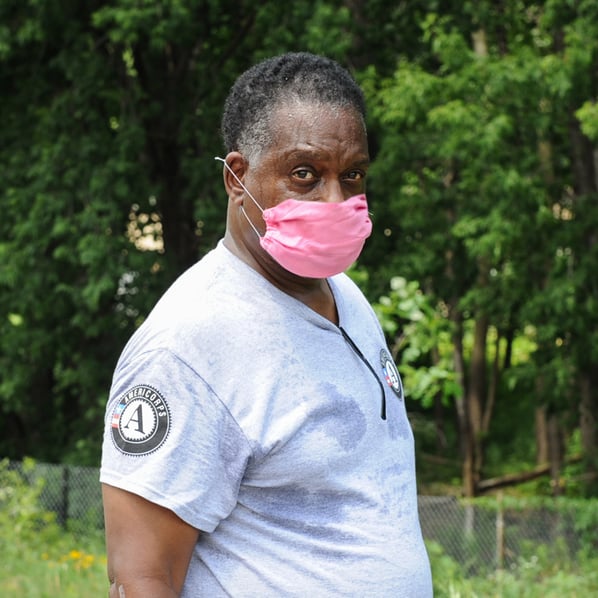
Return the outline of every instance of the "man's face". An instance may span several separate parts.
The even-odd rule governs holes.
[[[350,108],[340,109],[324,105],[304,104],[293,102],[279,108],[272,116],[272,143],[249,168],[244,183],[264,210],[290,198],[308,201],[339,202],[365,191],[365,178],[369,163],[366,132],[360,115]],[[259,211],[252,201],[243,202],[249,216],[263,234],[265,227]]]

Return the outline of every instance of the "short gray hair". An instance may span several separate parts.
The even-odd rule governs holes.
[[[272,115],[278,107],[292,101],[342,108],[353,108],[365,123],[365,100],[361,89],[347,70],[331,59],[304,52],[285,54],[264,60],[247,70],[236,80],[225,102],[221,126],[222,135],[226,152],[238,151],[251,160],[272,144],[270,124]]]

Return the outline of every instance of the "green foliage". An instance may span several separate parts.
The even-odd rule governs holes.
[[[51,539],[57,535],[57,528],[54,514],[41,508],[38,500],[44,485],[43,480],[39,479],[31,485],[24,476],[33,473],[35,463],[27,458],[22,465],[22,475],[17,469],[11,469],[9,461],[5,459],[0,462],[0,529],[6,531],[0,535],[0,544],[3,556],[15,550],[14,537],[20,538],[26,542],[32,542],[39,539],[43,542],[47,538]]]
[[[595,233],[598,192],[592,166],[598,55],[595,3],[573,4],[556,0],[543,7],[518,0],[497,6],[490,2],[469,3],[453,13],[430,8],[420,21],[421,38],[436,62],[398,61],[394,74],[382,78],[372,67],[365,72],[364,84],[377,128],[377,154],[369,175],[375,231],[361,262],[369,271],[370,297],[385,295],[386,282],[398,274],[416,282],[466,330],[476,322],[486,322],[510,343],[525,337],[533,348],[526,361],[511,369],[512,362],[497,361],[493,379],[506,382],[496,388],[495,418],[509,419],[509,400],[529,401],[528,417],[538,403],[563,413],[562,422],[570,427],[580,398],[578,381],[590,379],[596,368],[598,314],[596,278],[589,269],[596,257]],[[491,351],[486,344],[486,396],[490,395]],[[403,367],[407,384],[417,374]],[[465,345],[464,368],[470,357]],[[595,389],[589,403],[597,405]]]
[[[426,546],[431,566],[434,591],[434,596],[454,596],[453,592],[458,588],[463,581],[463,572],[462,568],[458,562],[446,554],[440,543],[432,541],[427,541]]]
[[[443,591],[438,593],[439,598],[446,596],[452,598],[558,598],[568,595],[572,598],[581,598],[592,595],[598,590],[598,579],[596,575],[596,559],[590,560],[583,563],[581,567],[574,567],[566,566],[551,559],[545,560],[541,549],[538,555],[534,555],[529,560],[521,559],[517,566],[507,571],[499,571],[484,578],[470,578],[457,585],[453,584],[448,594]]]
[[[0,264],[0,313],[15,315],[0,320],[0,399],[2,440],[0,452],[15,457],[31,443],[29,454],[42,454],[52,461],[73,450],[77,438],[89,438],[98,443],[103,400],[115,357],[114,345],[123,343],[134,324],[132,312],[148,309],[140,294],[120,293],[120,280],[126,271],[151,270],[153,257],[132,253],[124,233],[132,196],[145,193],[137,157],[143,142],[139,129],[123,119],[118,130],[109,127],[109,120],[123,108],[114,88],[111,71],[85,23],[85,12],[70,6],[63,16],[41,4],[33,3],[31,17],[36,24],[36,36],[23,36],[17,24],[11,34],[11,52],[6,55],[2,70],[19,80],[19,86],[2,85],[3,104],[9,117],[2,131],[1,160],[9,166],[3,174],[2,252],[11,257]],[[21,22],[14,14],[12,24]],[[64,18],[70,26],[61,27]]]
[[[434,542],[427,542],[427,546],[432,568],[434,587],[434,595],[439,598],[560,598],[564,596],[581,598],[595,594],[598,590],[598,563],[595,555],[584,558],[574,565],[568,557],[563,560],[555,560],[553,554],[548,554],[547,548],[541,545],[532,547],[529,555],[520,557],[516,565],[506,570],[498,570],[486,575],[466,575],[460,565],[445,553],[440,545]]]
[[[4,117],[0,141],[2,219],[0,225],[0,454],[16,459],[27,453],[45,460],[97,464],[100,449],[104,410],[113,368],[123,345],[169,283],[217,242],[223,233],[226,199],[213,157],[222,151],[218,125],[223,101],[236,75],[262,56],[292,49],[324,50],[341,60],[352,39],[344,33],[351,21],[348,8],[328,2],[309,2],[253,4],[207,0],[65,2],[59,7],[47,2],[0,2],[0,100]]]
[[[333,56],[353,70],[367,93],[372,159],[367,188],[375,228],[354,274],[375,305],[403,373],[409,395],[426,408],[440,396],[448,406],[467,391],[456,384],[453,338],[462,334],[467,369],[474,323],[485,317],[493,335],[486,348],[489,375],[496,337],[499,345],[495,420],[485,440],[495,468],[520,458],[533,462],[531,434],[509,438],[510,417],[531,418],[536,405],[543,404],[560,413],[566,438],[574,437],[581,379],[590,382],[598,360],[597,197],[593,158],[597,141],[598,5],[591,0],[480,2],[345,2],[341,0],[253,3],[207,0],[52,2],[6,0],[0,3],[0,98],[4,123],[0,131],[0,453],[16,458],[28,453],[50,460],[97,464],[104,409],[111,373],[122,346],[168,284],[222,236],[226,201],[212,156],[222,151],[218,128],[222,103],[236,75],[256,60],[286,50],[312,50]]]
[[[580,121],[581,128],[584,134],[596,144],[598,141],[598,106],[595,101],[587,101],[576,111],[575,115]]]
[[[590,501],[586,500],[577,502],[578,507],[575,511],[575,530],[580,536],[582,548],[582,552],[589,557],[596,554],[598,550],[598,537],[596,533],[598,529],[598,500]]]
[[[381,297],[373,306],[383,328],[390,338],[394,338],[393,353],[399,356],[402,372],[405,377],[406,393],[410,398],[421,401],[425,407],[430,407],[436,397],[440,397],[448,404],[455,396],[459,396],[462,391],[455,378],[452,361],[451,326],[441,305],[434,305],[433,300],[422,292],[417,281],[407,281],[401,277],[393,277],[390,282],[390,293]]]

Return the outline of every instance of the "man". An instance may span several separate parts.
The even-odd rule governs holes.
[[[129,342],[117,365],[107,411],[102,471],[111,597],[222,596],[381,596],[427,598],[432,595],[429,565],[418,522],[412,433],[406,415],[400,379],[386,347],[382,331],[367,301],[343,271],[356,259],[371,229],[364,191],[369,160],[362,93],[349,74],[331,59],[295,52],[264,61],[243,74],[234,85],[225,104],[222,127],[227,154],[223,161],[224,186],[228,195],[227,231],[219,245],[175,282]]]

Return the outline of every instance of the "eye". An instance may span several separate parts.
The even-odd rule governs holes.
[[[297,178],[303,181],[311,181],[315,178],[315,174],[310,170],[305,168],[301,168],[293,171],[293,177]]]
[[[361,181],[365,178],[366,174],[364,171],[360,170],[352,170],[347,173],[344,178],[351,181]]]

